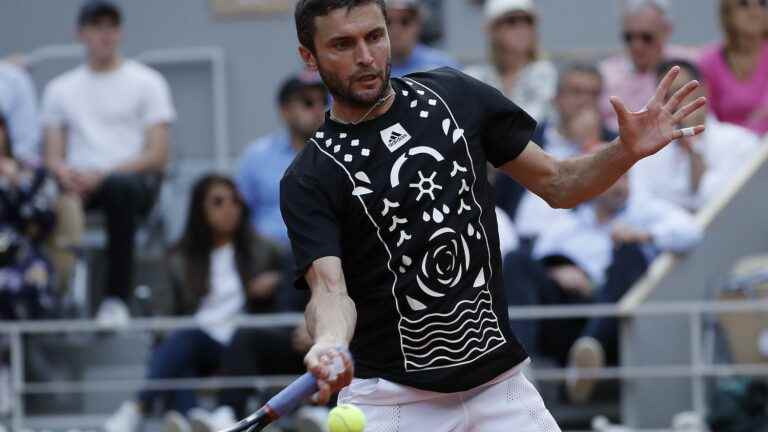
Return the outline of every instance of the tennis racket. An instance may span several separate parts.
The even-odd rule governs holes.
[[[318,391],[317,380],[311,373],[307,372],[301,376],[273,397],[263,406],[253,414],[241,420],[235,425],[220,432],[254,432],[261,431],[268,425],[275,421],[282,416],[291,412],[306,398]]]

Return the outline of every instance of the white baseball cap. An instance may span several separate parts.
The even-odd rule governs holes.
[[[488,22],[493,21],[509,13],[516,11],[520,11],[527,12],[532,14],[535,13],[535,8],[533,0],[486,0],[484,11],[485,18]]]

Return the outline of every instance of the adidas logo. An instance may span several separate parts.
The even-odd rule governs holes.
[[[392,153],[408,142],[411,138],[410,134],[408,133],[400,123],[396,123],[396,124],[380,132],[381,138],[383,142]]]

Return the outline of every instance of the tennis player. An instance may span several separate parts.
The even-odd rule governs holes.
[[[702,98],[680,108],[682,100],[699,85],[691,81],[668,99],[667,92],[679,69],[670,70],[643,111],[630,113],[618,99],[611,100],[620,122],[620,139],[595,153],[559,162],[529,141],[537,122],[498,91],[449,67],[390,80],[390,46],[384,0],[299,0],[295,10],[300,55],[308,67],[318,71],[334,99],[324,124],[287,170],[281,184],[281,204],[298,267],[297,286],[312,290],[306,317],[314,343],[304,362],[321,383],[315,401],[326,402],[332,393],[340,390],[339,402],[356,404],[367,415],[369,431],[560,431],[536,390],[521,372],[529,357],[509,329],[492,190],[485,178],[488,161],[555,207],[571,208],[602,193],[640,159],[652,155],[680,136],[701,134],[703,126],[679,130],[675,125],[706,102]],[[346,369],[333,375],[329,366],[340,357]]]

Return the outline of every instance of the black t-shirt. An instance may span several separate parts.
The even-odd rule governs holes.
[[[523,361],[528,356],[509,330],[492,188],[487,181],[487,160],[497,167],[517,157],[527,145],[536,125],[534,120],[498,91],[456,70],[445,68],[391,80],[396,98],[390,110],[378,118],[356,125],[344,125],[328,118],[287,171],[281,183],[281,205],[297,264],[297,287],[306,288],[305,272],[315,259],[331,255],[341,258],[348,291],[357,308],[357,324],[351,347],[358,378],[378,377],[421,389],[443,392],[463,391],[487,382]]]

